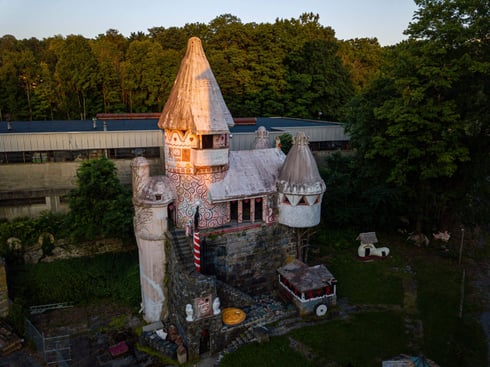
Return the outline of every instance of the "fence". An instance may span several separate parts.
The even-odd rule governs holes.
[[[36,328],[29,319],[25,318],[25,330],[27,338],[34,344],[37,350],[42,356],[47,365],[55,364],[60,367],[69,366],[69,361],[71,361],[71,354],[70,335],[66,335],[47,337]],[[41,313],[40,310],[45,310],[57,308],[61,307],[57,303],[58,307],[54,305],[35,306],[31,312],[36,313]]]

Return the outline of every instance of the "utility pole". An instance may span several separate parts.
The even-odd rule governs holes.
[[[464,228],[462,225],[461,230],[461,240],[459,252],[459,259],[458,264],[461,265],[462,259],[462,255],[464,240]]]

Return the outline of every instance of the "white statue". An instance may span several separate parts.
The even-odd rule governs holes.
[[[193,313],[193,308],[191,304],[186,304],[186,310],[185,308],[186,314],[186,321],[190,321],[189,322],[194,320]]]
[[[220,314],[221,313],[220,306],[220,301],[219,297],[216,297],[213,302],[213,314],[216,315]]]

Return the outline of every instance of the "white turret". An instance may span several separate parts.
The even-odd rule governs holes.
[[[278,178],[277,183],[279,198],[279,223],[289,226],[289,227],[302,228],[312,227],[319,224],[321,217],[321,206],[322,196],[325,191],[325,184],[319,173],[317,165],[312,153],[308,145],[308,139],[304,133],[300,132],[293,138],[293,145],[287,156]]]
[[[168,207],[175,197],[170,182],[166,176],[149,177],[149,162],[144,157],[137,157],[132,162],[133,202],[135,211],[134,220],[134,229],[139,251],[140,279],[142,298],[142,311],[146,322],[154,322],[160,320],[165,314],[165,290],[162,280],[165,274],[165,232],[167,231]]]

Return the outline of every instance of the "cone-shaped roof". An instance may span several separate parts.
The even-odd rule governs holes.
[[[202,47],[201,40],[196,37],[191,37],[188,42],[187,49],[169,97],[165,105],[158,123],[159,128],[166,129],[189,130],[197,135],[227,133],[234,124],[232,116],[225,103],[218,85]]]
[[[319,194],[325,192],[325,184],[319,173],[318,167],[314,157],[309,147],[308,139],[303,132],[299,132],[293,139],[293,144],[286,158],[278,178],[278,187],[279,191],[285,193],[306,195],[313,194]]]

